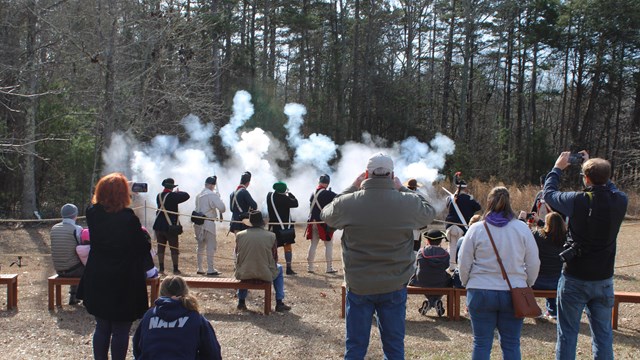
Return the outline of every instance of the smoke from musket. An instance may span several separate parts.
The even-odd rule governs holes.
[[[377,152],[385,152],[394,159],[394,173],[403,181],[413,177],[426,186],[420,190],[435,201],[436,194],[429,185],[437,179],[446,159],[456,149],[453,141],[439,133],[428,143],[422,143],[414,136],[386,147],[386,139],[364,133],[360,142],[348,142],[338,146],[326,135],[314,133],[305,138],[301,132],[307,108],[300,104],[285,104],[284,113],[288,119],[285,127],[288,132],[286,143],[293,153],[293,159],[289,159],[285,144],[260,128],[242,130],[254,112],[250,93],[239,90],[234,97],[230,121],[217,132],[213,124],[204,122],[195,115],[188,115],[180,121],[187,134],[187,139],[181,142],[176,136],[158,135],[147,143],[140,143],[128,134],[114,134],[111,144],[104,152],[105,173],[116,171],[124,172],[130,180],[149,183],[149,192],[139,196],[151,208],[156,207],[156,196],[162,189],[161,183],[164,178],[173,177],[180,190],[190,193],[191,198],[180,206],[180,213],[190,214],[195,205],[195,197],[203,188],[207,176],[218,175],[218,190],[227,208],[224,219],[230,219],[229,198],[238,185],[241,174],[245,171],[252,172],[252,179],[248,189],[260,209],[266,214],[266,194],[272,190],[273,183],[279,180],[286,182],[291,192],[298,198],[299,207],[292,210],[292,221],[305,221],[309,211],[309,197],[316,187],[319,175],[328,173],[332,179],[330,186],[338,193],[350,185],[360,173],[364,172],[368,157]],[[211,145],[212,136],[220,136],[228,159],[222,163],[216,156]],[[149,229],[152,225],[155,217],[153,209],[148,209],[143,222]],[[291,166],[286,170],[277,164],[290,162]],[[190,224],[187,216],[180,218],[183,225]]]

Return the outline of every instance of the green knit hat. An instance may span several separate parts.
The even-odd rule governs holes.
[[[287,184],[281,181],[279,181],[273,184],[273,189],[278,193],[285,193],[287,189]]]

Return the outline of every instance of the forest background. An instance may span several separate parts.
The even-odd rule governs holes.
[[[456,152],[447,159],[444,175],[460,170],[469,178],[520,185],[537,184],[538,177],[548,171],[561,150],[587,150],[593,155],[611,160],[617,184],[627,192],[638,192],[640,176],[640,0],[143,0],[0,0],[0,217],[33,218],[34,211],[54,217],[62,203],[73,202],[84,208],[88,203],[92,189],[104,166],[101,155],[116,132],[125,132],[144,142],[161,133],[186,137],[179,120],[191,113],[219,128],[229,122],[232,99],[238,89],[249,91],[256,111],[245,127],[260,127],[277,138],[285,138],[283,105],[294,101],[307,107],[302,133],[327,133],[337,144],[360,139],[364,131],[392,143],[413,136],[426,142],[439,132],[455,140]],[[214,149],[221,150],[220,139],[212,139]]]

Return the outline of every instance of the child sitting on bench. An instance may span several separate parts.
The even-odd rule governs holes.
[[[440,246],[442,240],[446,238],[445,233],[440,230],[432,230],[422,235],[426,239],[427,245],[418,252],[416,273],[410,281],[409,285],[430,288],[434,288],[451,287],[451,275],[446,271],[449,266],[450,256],[448,252]],[[431,308],[435,308],[438,316],[440,317],[444,315],[445,311],[440,295],[429,295],[422,305],[419,310],[422,315],[426,315]]]

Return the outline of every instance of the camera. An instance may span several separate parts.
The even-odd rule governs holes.
[[[568,262],[575,258],[580,256],[582,252],[582,250],[579,245],[579,244],[572,240],[567,240],[567,241],[563,246],[565,250],[562,251],[559,255],[563,262]]]
[[[147,192],[148,190],[148,184],[146,183],[141,183],[135,182],[132,184],[131,191],[134,192],[138,193],[143,192]]]
[[[530,212],[532,213],[527,213],[526,218],[526,220],[533,220],[535,217],[535,212]]]
[[[570,165],[579,165],[583,163],[584,159],[583,155],[580,153],[571,153],[568,160]]]

